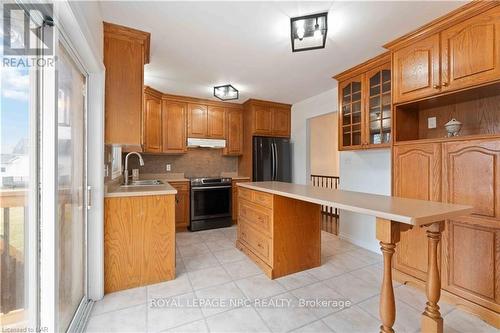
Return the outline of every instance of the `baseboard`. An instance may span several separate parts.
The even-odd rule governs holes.
[[[377,246],[378,247],[373,246],[373,244],[362,241],[351,236],[351,235],[340,232],[339,233],[338,237],[343,240],[347,241],[355,245],[378,254],[381,254],[380,248]]]

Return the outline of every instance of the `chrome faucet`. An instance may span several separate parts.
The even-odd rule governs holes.
[[[128,160],[129,156],[133,154],[138,156],[139,160],[140,166],[144,166],[144,162],[142,157],[140,153],[136,152],[131,152],[127,154],[125,158],[125,165],[123,173],[124,183],[124,185],[128,185],[129,181],[128,172]]]

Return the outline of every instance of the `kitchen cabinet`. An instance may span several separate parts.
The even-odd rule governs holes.
[[[143,131],[143,148],[145,152],[162,152],[162,112],[161,97],[155,96],[152,92],[146,91],[144,95],[143,122],[144,126]]]
[[[409,34],[386,45],[393,53],[394,103],[408,102],[449,92],[491,83],[500,80],[500,7],[498,3],[478,2],[453,12],[438,20],[418,29],[414,34]]]
[[[471,205],[475,208],[471,215],[448,221],[443,244],[445,254],[447,259],[443,268],[443,288],[449,291],[495,311],[500,311],[500,264],[500,177],[497,172],[500,166],[500,139],[485,139],[457,142],[443,143],[443,198],[445,202]]]
[[[153,195],[151,196],[129,197],[119,197],[105,198],[104,217],[105,221],[104,230],[104,289],[105,293],[157,283],[175,278],[175,242],[174,195]]]
[[[291,105],[268,101],[253,99],[249,99],[244,104],[243,121],[244,125],[243,136],[243,150],[238,162],[238,173],[243,176],[252,177],[253,160],[252,144],[252,140],[254,136],[282,137],[286,138],[290,138],[291,118]]]
[[[271,109],[272,121],[272,136],[278,136],[289,137],[290,135],[290,108],[280,108],[276,107]]]
[[[214,139],[225,139],[225,131],[226,125],[225,121],[226,117],[226,111],[224,107],[214,106],[208,106],[207,121],[207,137]]]
[[[468,87],[500,79],[500,7],[496,7],[457,24],[441,32],[441,57],[442,67],[441,71],[442,75],[441,90],[444,92]]]
[[[440,93],[440,41],[439,34],[435,34],[424,39],[414,43],[394,52],[393,56],[394,98],[395,103],[418,99]]]
[[[206,138],[208,134],[208,123],[207,125],[208,117],[207,119],[208,113],[208,109],[206,105],[196,104],[188,104],[188,117],[187,121],[188,121],[187,125],[188,137],[197,138]]]
[[[428,144],[418,144],[395,146],[393,150],[393,196],[415,199],[435,201],[441,201],[441,144],[437,143],[430,143]],[[427,240],[426,232],[425,228],[417,228],[402,224],[398,224],[398,230],[400,234],[400,242],[396,244],[396,250],[394,258],[394,268],[412,276],[414,276],[423,281],[427,280],[427,265],[428,261]]]
[[[162,152],[170,154],[180,154],[188,152],[186,144],[187,140],[186,132],[187,110],[187,103],[167,100],[162,100],[162,119],[161,123],[162,127]]]
[[[254,124],[253,135],[261,135],[266,136],[264,135],[272,136],[272,111],[269,106],[258,105],[253,106],[254,120]]]
[[[185,229],[189,226],[190,216],[190,198],[189,181],[182,181],[180,182],[168,182],[171,186],[175,188],[178,192],[175,197],[175,223],[176,229],[181,230]]]
[[[114,144],[132,145],[141,151],[142,137],[142,121],[141,117],[143,105],[143,85],[144,65],[149,62],[149,52],[150,34],[142,31],[104,22],[103,24],[104,34],[103,59],[106,70],[105,85],[105,144]]]
[[[385,53],[366,62],[339,74],[333,77],[340,82],[338,87],[339,103],[339,150],[350,150],[374,148],[389,147],[392,139],[391,129],[392,99],[390,53]]]
[[[243,152],[243,110],[239,109],[232,109],[228,108],[226,112],[226,146],[223,151],[223,154],[229,156],[240,156]]]
[[[238,197],[239,189],[237,185],[239,183],[245,182],[249,182],[251,180],[247,179],[233,179],[232,182],[232,218],[234,223],[237,223],[238,215]]]

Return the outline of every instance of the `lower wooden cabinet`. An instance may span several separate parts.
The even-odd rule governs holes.
[[[321,237],[320,224],[320,205],[315,204],[240,187],[238,195],[239,204],[237,247],[249,256],[264,272],[268,277],[272,279],[308,269],[321,265],[320,242]],[[308,223],[316,220],[318,223]]]
[[[105,198],[104,253],[104,290],[106,294],[116,291],[170,280],[175,278],[175,246],[174,195],[158,195],[154,196],[120,197]]]
[[[190,216],[190,197],[189,182],[184,181],[182,182],[169,182],[170,185],[175,188],[178,192],[175,197],[175,223],[176,229],[184,229],[189,226]]]
[[[474,210],[473,214],[451,220],[445,221],[439,258],[443,289],[473,304],[477,304],[496,313],[500,312],[500,244],[500,173],[500,138],[460,141],[452,141],[440,143],[425,143],[398,145],[393,149],[393,195],[419,199],[441,201],[451,203],[472,205]],[[409,228],[401,227],[400,238],[394,258],[395,269],[422,281],[426,281],[427,267],[427,242],[424,228]]]
[[[238,215],[238,192],[239,190],[237,184],[243,182],[250,182],[249,178],[247,179],[233,179],[232,184],[232,219],[234,223],[237,223]]]

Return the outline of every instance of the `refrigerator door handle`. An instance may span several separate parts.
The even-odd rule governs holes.
[[[278,175],[278,167],[279,169],[278,162],[279,164],[278,157],[278,151],[276,143],[273,143],[275,148],[274,150],[275,152],[275,174],[274,179],[276,182]]]
[[[275,179],[275,172],[276,168],[275,166],[276,162],[275,157],[275,147],[273,142],[271,142],[271,153],[272,165],[271,163],[272,169],[271,180],[274,181]]]

